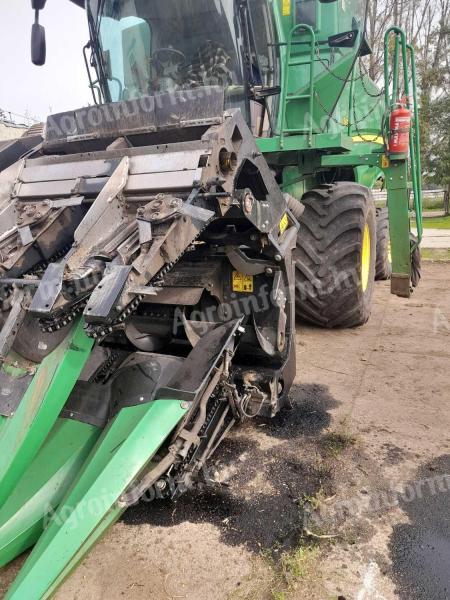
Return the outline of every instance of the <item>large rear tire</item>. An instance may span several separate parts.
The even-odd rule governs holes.
[[[377,233],[375,204],[369,189],[353,182],[340,182],[335,184],[323,186],[306,194],[301,200],[306,209],[300,220],[301,225],[294,257],[296,265],[296,313],[300,319],[323,328],[354,327],[361,326],[367,322],[371,314],[375,281]]]
[[[377,223],[377,240],[376,263],[376,281],[385,281],[390,279],[392,275],[392,265],[391,250],[388,207],[376,209]]]

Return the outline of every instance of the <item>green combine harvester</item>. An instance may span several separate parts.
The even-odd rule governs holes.
[[[365,35],[366,1],[354,0],[73,0],[87,15],[91,38],[84,50],[95,106],[48,117],[41,143],[24,158],[5,167],[0,174],[0,288],[1,302],[0,363],[0,567],[34,546],[6,598],[17,600],[48,598],[121,514],[151,489],[163,498],[175,498],[204,476],[204,465],[233,426],[249,418],[275,416],[286,404],[296,371],[295,318],[325,327],[355,327],[365,323],[370,315],[376,278],[391,279],[392,293],[407,298],[420,278],[421,176],[414,54],[401,29],[387,31],[384,91],[369,78],[363,58],[372,52]],[[36,13],[32,39],[33,63],[45,63],[45,32],[38,19],[46,0],[31,0]],[[376,208],[370,189],[382,185],[388,190],[388,210]],[[418,238],[409,230],[413,197]]]

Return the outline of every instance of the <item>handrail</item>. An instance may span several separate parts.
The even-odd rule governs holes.
[[[385,38],[384,69],[386,110],[390,113],[401,100],[399,96],[400,54],[402,58],[402,65],[404,84],[404,90],[408,108],[413,110],[413,125],[410,132],[410,152],[411,174],[414,196],[414,208],[416,217],[419,245],[423,236],[422,175],[421,171],[420,138],[420,127],[417,94],[417,76],[415,60],[415,52],[413,46],[407,42],[406,33],[401,28],[394,26],[386,31]],[[392,34],[395,34],[395,43],[394,47],[392,95],[391,95],[389,83],[390,79],[390,60],[389,45]],[[411,97],[410,79],[412,84],[412,95]],[[411,62],[411,73],[408,67]]]
[[[414,126],[410,132],[412,148],[415,144],[417,183],[417,193],[414,194],[415,205],[415,209],[417,220],[418,238],[419,244],[423,236],[423,207],[422,172],[421,149],[421,139],[419,113],[419,109],[417,99],[417,77],[415,55],[415,51],[412,45],[408,43],[407,50],[409,51],[412,74],[413,95],[414,103]]]

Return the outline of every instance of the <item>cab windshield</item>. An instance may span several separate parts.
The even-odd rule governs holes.
[[[225,88],[228,97],[233,97],[236,101],[227,103],[239,106],[239,97],[245,97],[242,43],[239,27],[234,10],[234,0],[103,0],[89,0],[89,8],[96,30],[96,36],[100,45],[103,67],[111,101],[127,100],[157,93],[172,92],[204,86],[220,86]]]

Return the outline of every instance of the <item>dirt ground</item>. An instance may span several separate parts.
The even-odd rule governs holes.
[[[156,502],[131,508],[64,585],[57,596],[58,600],[122,599],[145,600],[285,600],[305,598],[313,600],[450,600],[450,264],[425,264],[423,283],[410,302],[390,296],[388,283],[377,284],[374,312],[370,323],[360,330],[327,332],[299,326],[297,346],[298,379],[292,394],[292,408],[273,421],[254,421],[235,431],[222,447],[211,468],[220,484],[191,494],[174,503]],[[22,558],[0,573],[0,596],[4,591],[22,562]]]

